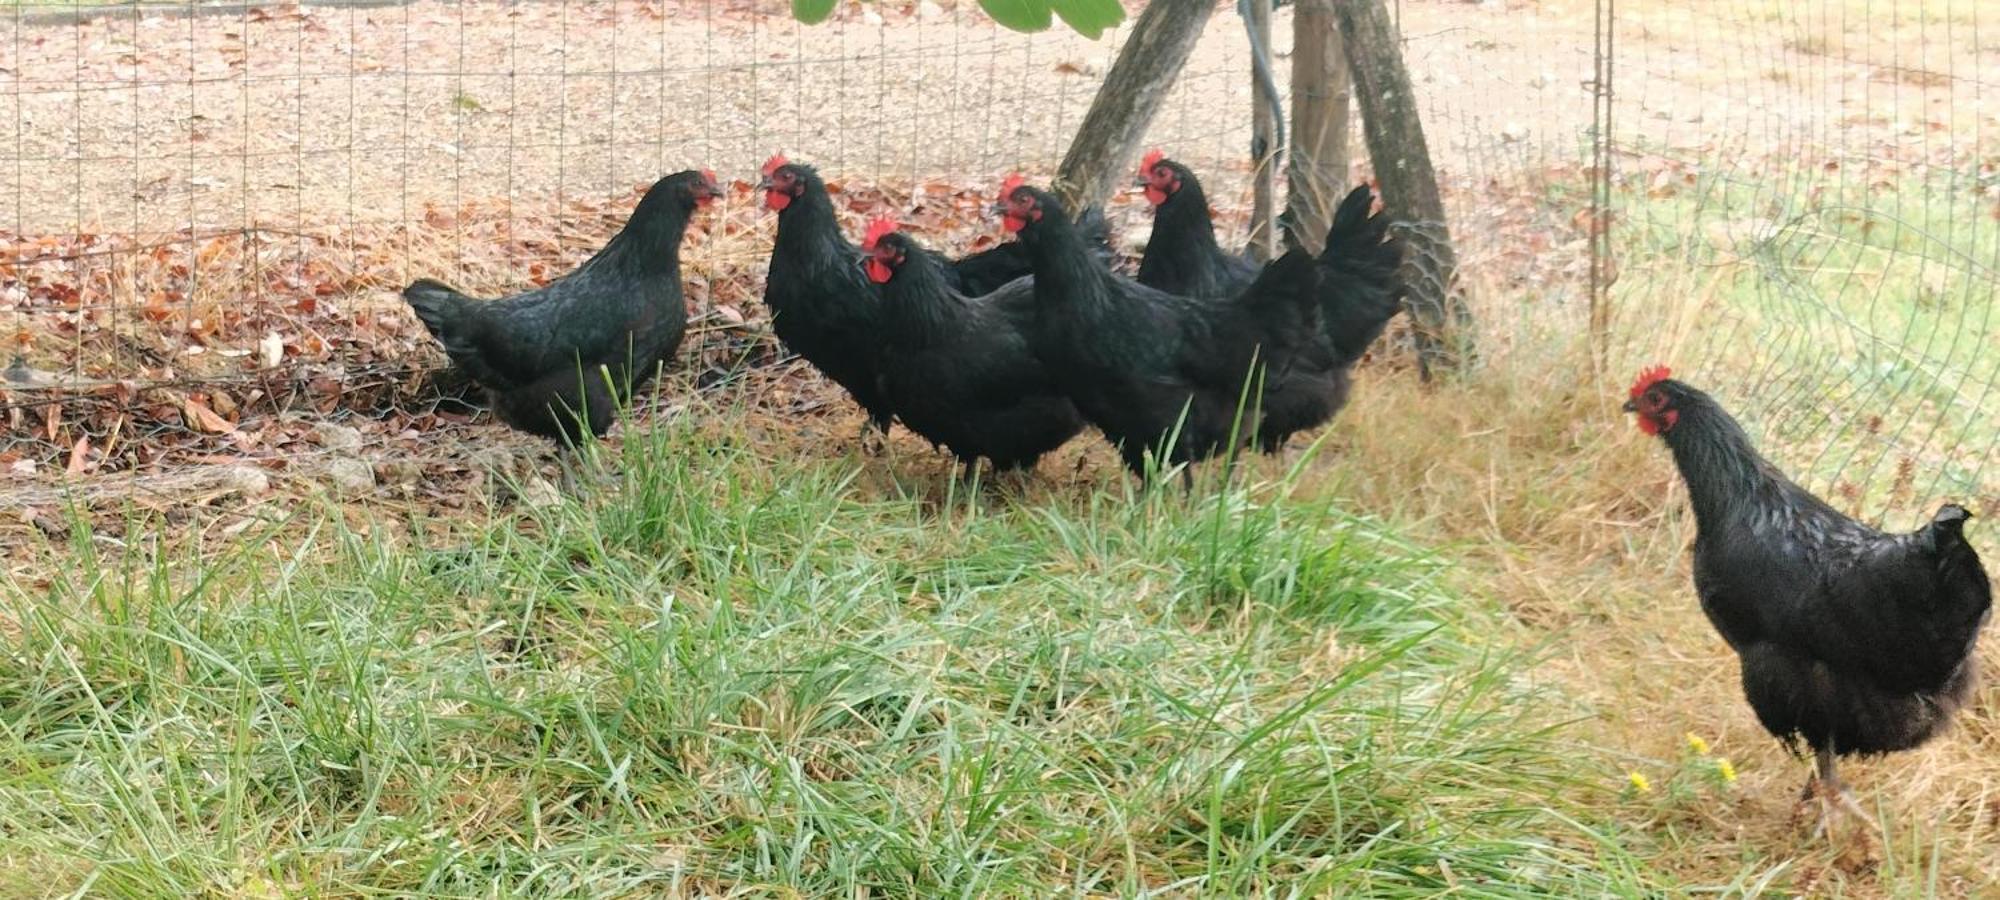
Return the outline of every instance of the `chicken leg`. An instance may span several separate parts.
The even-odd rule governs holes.
[[[862,452],[866,455],[879,457],[887,450],[887,428],[878,427],[877,423],[871,418],[864,418],[859,431],[857,439]],[[874,435],[874,440],[870,441],[871,431]]]
[[[1879,824],[1859,803],[1837,774],[1835,753],[1830,746],[1817,749],[1815,757],[1815,769],[1802,791],[1795,817],[1803,813],[1808,803],[1818,801],[1819,816],[1812,835],[1816,839],[1831,833],[1833,818],[1843,815],[1851,817],[1869,832],[1879,835],[1881,830]]]

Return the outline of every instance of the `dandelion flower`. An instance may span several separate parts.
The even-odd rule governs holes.
[[[1737,779],[1737,774],[1730,760],[1726,758],[1717,758],[1716,763],[1716,771],[1725,784],[1733,784]]]
[[[1687,745],[1692,751],[1699,755],[1705,756],[1710,753],[1710,746],[1702,737],[1697,734],[1689,731],[1685,736]]]
[[[1649,793],[1651,789],[1650,781],[1641,773],[1637,771],[1631,771],[1628,777],[1630,785],[1633,789],[1639,793]]]

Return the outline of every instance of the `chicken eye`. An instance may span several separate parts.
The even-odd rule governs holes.
[[[1649,391],[1646,395],[1646,400],[1649,405],[1656,407],[1663,407],[1666,403],[1666,399],[1663,393],[1655,389]]]

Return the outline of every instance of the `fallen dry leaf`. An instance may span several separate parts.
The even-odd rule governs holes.
[[[229,434],[236,431],[235,426],[223,418],[201,401],[192,396],[183,399],[182,408],[189,422],[200,431],[217,434]]]

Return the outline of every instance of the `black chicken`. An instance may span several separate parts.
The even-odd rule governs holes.
[[[1298,404],[1267,410],[1259,430],[1259,446],[1269,453],[1281,449],[1290,435],[1328,421],[1346,405],[1351,387],[1351,370],[1402,307],[1402,288],[1398,272],[1404,250],[1402,239],[1390,236],[1388,216],[1373,212],[1374,194],[1365,184],[1350,192],[1336,211],[1319,259],[1321,344],[1305,348],[1300,363],[1285,375],[1298,381]],[[1140,263],[1138,282],[1170,293],[1199,297],[1229,297],[1241,292],[1255,279],[1259,269],[1247,256],[1225,252],[1218,246],[1203,189],[1191,171],[1154,150],[1145,157],[1140,171],[1147,198],[1155,208],[1155,226]]]
[[[1836,756],[1880,754],[1917,747],[1941,732],[1971,696],[1976,682],[1975,643],[1991,607],[1991,584],[1962,528],[1971,515],[1962,506],[1946,504],[1925,527],[1908,534],[1886,534],[1845,516],[1791,481],[1757,453],[1740,425],[1707,394],[1669,377],[1668,369],[1656,367],[1640,373],[1625,405],[1643,431],[1665,440],[1686,483],[1697,524],[1693,576],[1704,613],[1741,659],[1743,688],[1763,727],[1793,748],[1811,750],[1817,764],[1800,803],[1817,796],[1822,803],[1821,829],[1836,808],[1868,821],[1835,773]]]
[[[778,225],[768,272],[764,300],[771,312],[773,332],[791,349],[848,392],[864,410],[863,439],[871,427],[886,435],[895,415],[878,383],[874,349],[879,333],[880,296],[862,270],[864,255],[842,236],[826,186],[813,168],[775,155],[764,164],[758,188],[764,192],[766,208],[778,212]]]
[[[1033,325],[1035,297],[1032,279],[1018,277],[986,296],[970,298],[952,288],[945,262],[897,230],[894,221],[881,218],[870,226],[864,245],[868,278],[883,286],[883,328],[879,339],[881,388],[907,428],[947,448],[971,471],[982,457],[1001,471],[1032,468],[1041,456],[1066,442],[1084,427],[1081,416],[1030,349],[1027,333]]]
[[[864,438],[870,426],[886,434],[896,412],[878,385],[874,350],[879,322],[879,291],[861,271],[863,254],[842,236],[829,193],[815,169],[775,154],[764,164],[758,188],[764,192],[766,207],[780,214],[767,281],[765,301],[772,313],[773,329],[784,343],[848,392],[868,415],[862,430]],[[967,296],[984,295],[1030,272],[1022,250],[1006,243],[954,262],[946,271],[947,284]],[[1101,260],[1109,257],[1109,231],[1101,213],[1093,210],[1091,236]]]
[[[1265,452],[1277,452],[1291,435],[1331,420],[1348,403],[1354,367],[1403,307],[1403,288],[1399,272],[1405,248],[1401,239],[1389,235],[1390,219],[1381,213],[1370,214],[1375,201],[1372,191],[1365,184],[1352,190],[1336,210],[1318,261],[1319,337],[1301,363],[1293,367],[1289,376],[1299,380],[1297,403],[1268,407],[1257,436]]]
[[[660,179],[647,191],[622,229],[603,248],[575,270],[538,289],[489,302],[471,298],[434,279],[419,279],[404,289],[403,296],[455,364],[490,393],[496,417],[515,428],[573,446],[586,434],[601,438],[616,415],[616,400],[647,380],[676,353],[685,331],[686,318],[679,264],[680,246],[693,211],[722,195],[711,172],[683,171]]]
[[[1231,299],[1207,300],[1156,291],[1113,273],[1096,261],[1056,197],[1023,185],[1016,175],[1002,187],[999,208],[1007,231],[1016,232],[1033,259],[1036,312],[1031,342],[1037,355],[1084,416],[1118,446],[1127,466],[1142,474],[1148,452],[1174,462],[1199,460],[1223,451],[1256,432],[1260,414],[1296,418],[1298,408],[1319,404],[1318,398],[1300,396],[1310,387],[1295,374],[1318,342],[1317,268],[1311,256],[1295,249],[1269,265],[1243,294]]]
[[[1155,149],[1146,154],[1139,169],[1139,181],[1154,212],[1154,226],[1140,261],[1137,276],[1139,283],[1171,293],[1203,297],[1232,296],[1255,279],[1260,267],[1245,254],[1224,252],[1216,239],[1208,201],[1201,183],[1189,169]]]
[[[1032,265],[1024,246],[1017,242],[1004,242],[942,266],[942,274],[950,288],[967,297],[985,296],[1032,271]],[[1108,267],[1114,262],[1109,225],[1100,207],[1091,206],[1079,217],[1076,227],[1101,262]]]

